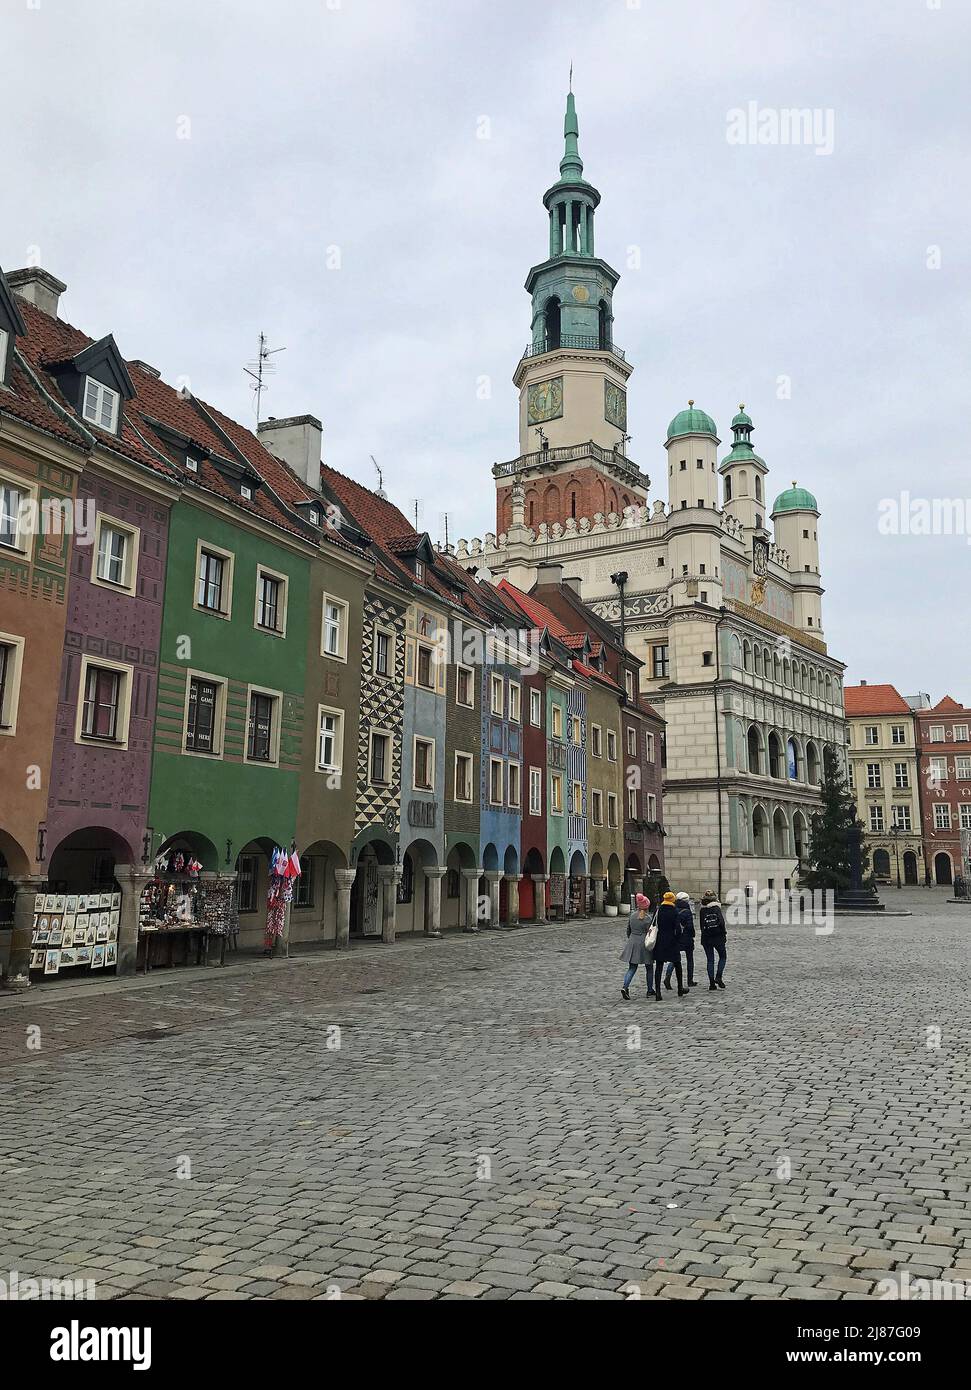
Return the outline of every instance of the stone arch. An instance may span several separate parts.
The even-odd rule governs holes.
[[[557,295],[552,295],[546,302],[544,309],[544,351],[551,351],[560,347],[561,339],[561,303]]]
[[[789,823],[782,806],[777,806],[773,812],[772,825],[772,843],[774,855],[778,858],[784,858],[790,855]]]
[[[773,729],[768,734],[768,772],[771,777],[779,779],[784,777],[783,754],[783,744],[777,732]]]
[[[806,746],[806,778],[809,784],[815,786],[820,785],[821,763],[819,748],[814,739],[808,739]]]
[[[0,828],[0,859],[6,867],[10,878],[16,878],[28,876],[31,866],[29,855],[12,835]]]
[[[497,848],[495,844],[491,842],[487,844],[482,853],[482,868],[486,871],[496,871],[499,867],[499,857]]]
[[[156,858],[173,850],[182,850],[190,853],[203,865],[203,870],[208,872],[217,871],[219,867],[219,853],[215,845],[207,836],[195,831],[183,831],[167,837],[155,853]]]
[[[800,809],[793,812],[792,823],[793,851],[801,865],[808,855],[809,845],[809,824],[805,815]]]
[[[752,645],[747,637],[743,644],[743,669],[747,671],[751,672],[753,668],[752,657]]]
[[[555,846],[552,851],[550,857],[550,875],[564,875],[566,871],[566,865],[564,853],[560,846]]]
[[[749,725],[746,736],[748,771],[753,774],[760,775],[765,775],[765,747],[762,731],[756,723]]]
[[[560,517],[560,495],[558,487],[551,482],[544,491],[543,500],[543,518],[548,524],[558,521]]]
[[[764,807],[761,803],[756,803],[752,811],[751,828],[752,850],[754,854],[763,857],[771,857],[771,850],[770,828],[768,816]]]
[[[608,882],[611,887],[620,885],[622,875],[620,859],[615,852],[610,854],[607,864],[607,876]]]
[[[804,780],[804,759],[800,741],[796,735],[789,735],[786,746],[786,757],[787,765],[786,770],[789,780],[796,781]]]
[[[917,885],[919,881],[918,859],[916,853],[912,850],[906,850],[903,856],[904,882],[908,885]]]
[[[939,851],[934,857],[934,875],[935,883],[940,886],[947,886],[953,883],[953,868],[951,855],[944,851]]]
[[[878,848],[873,851],[872,864],[874,877],[882,881],[889,881],[891,876],[891,862],[889,852],[883,848]]]
[[[519,874],[519,852],[518,848],[512,845],[508,845],[504,853],[503,862],[503,871],[506,876],[515,876]]]
[[[108,827],[92,826],[70,832],[57,845],[48,858],[48,883],[55,885],[64,884],[68,892],[81,891],[115,882],[113,869],[118,865],[129,866],[135,864],[139,856],[125,837]]]

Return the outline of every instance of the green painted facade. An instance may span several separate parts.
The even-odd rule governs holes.
[[[260,532],[187,499],[175,506],[171,513],[150,808],[155,851],[175,836],[194,834],[207,841],[196,850],[206,869],[232,870],[239,852],[257,838],[288,846],[295,835],[302,748],[307,645],[310,550],[275,542],[266,528]],[[185,752],[184,739],[190,673],[219,680],[224,704],[216,719],[221,731],[214,754]],[[231,602],[228,618],[201,610],[195,605],[200,541],[232,556]],[[249,694],[252,686],[277,693],[275,740],[279,758],[272,764],[246,762]],[[259,564],[288,579],[285,636],[275,636],[256,627],[256,584]]]

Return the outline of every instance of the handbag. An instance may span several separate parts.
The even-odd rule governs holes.
[[[657,927],[656,925],[657,913],[656,909],[645,937],[645,948],[649,950],[653,950],[657,939]]]

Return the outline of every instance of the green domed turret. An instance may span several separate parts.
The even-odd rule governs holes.
[[[670,422],[667,433],[668,442],[678,437],[689,435],[708,435],[717,438],[717,433],[715,423],[707,413],[695,407],[693,399],[688,401],[688,409],[680,411]]]
[[[807,511],[818,512],[818,507],[816,499],[808,490],[800,487],[793,481],[792,486],[783,492],[776,498],[773,508],[773,514],[795,511]]]

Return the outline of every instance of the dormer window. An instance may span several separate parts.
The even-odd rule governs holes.
[[[320,526],[320,514],[316,509],[310,510],[310,523],[315,526]]]
[[[252,500],[253,495],[252,490],[248,485],[242,484],[240,490],[241,497],[245,500]]]
[[[9,335],[5,329],[0,326],[0,385],[5,384],[9,339]]]
[[[186,455],[185,465],[187,470],[194,473],[198,473],[200,460],[192,455]]]
[[[421,560],[415,559],[415,574],[416,578],[419,582],[423,582],[424,578],[424,564]]]
[[[120,394],[91,377],[86,377],[85,382],[82,413],[85,420],[108,432],[117,433],[120,398]]]

